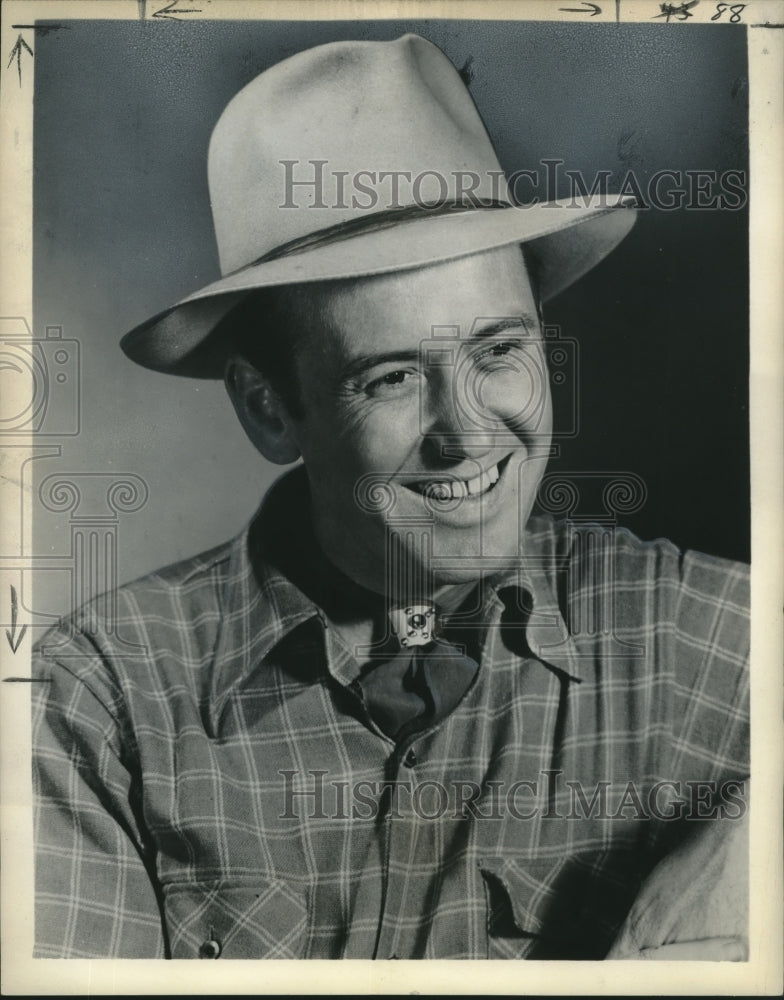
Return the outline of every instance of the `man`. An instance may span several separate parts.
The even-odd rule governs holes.
[[[531,515],[550,450],[552,414],[540,304],[598,263],[628,233],[634,214],[617,199],[596,196],[578,204],[513,205],[488,136],[460,77],[440,50],[410,34],[392,43],[343,42],[307,50],[266,71],[233,99],[214,130],[209,155],[210,190],[223,277],[127,335],[122,348],[141,365],[181,375],[223,378],[241,424],[264,458],[282,465],[303,462],[274,486],[246,531],[226,545],[119,589],[116,617],[80,630],[76,617],[40,642],[36,714],[38,955],[51,957],[356,958],[605,958],[707,939],[690,957],[741,958],[742,910],[722,896],[723,875],[737,868],[748,766],[745,697],[747,576],[744,567],[616,532]],[[714,897],[700,890],[706,839],[687,836],[692,825],[711,837]],[[676,919],[668,898],[687,872],[693,905]],[[650,872],[631,927],[619,930]],[[654,926],[640,937],[652,901],[658,908]]]

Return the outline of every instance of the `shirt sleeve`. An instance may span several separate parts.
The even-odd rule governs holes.
[[[89,653],[73,640],[65,646],[68,656],[48,657],[38,654],[34,661],[33,738],[33,769],[36,907],[35,912],[35,958],[140,958],[165,957],[164,931],[154,873],[154,857],[141,821],[141,784],[131,737],[124,733],[116,699],[109,684],[100,674],[100,657],[94,649]]]
[[[681,556],[679,589],[674,618],[674,654],[676,659],[673,710],[673,752],[676,773],[691,774],[716,782],[740,779],[749,776],[749,573],[746,565],[688,551]]]

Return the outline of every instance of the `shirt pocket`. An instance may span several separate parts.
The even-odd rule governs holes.
[[[633,859],[624,852],[590,851],[555,859],[530,860],[497,856],[482,858],[478,863],[484,882],[487,911],[488,958],[595,960],[603,959],[634,898],[639,882]]]
[[[164,887],[164,902],[171,958],[294,959],[302,957],[306,942],[308,911],[305,892],[286,883],[272,879],[254,879],[252,883],[200,883],[170,884]]]

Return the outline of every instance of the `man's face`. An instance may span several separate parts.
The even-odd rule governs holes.
[[[521,538],[549,453],[553,417],[537,308],[520,250],[516,245],[421,269],[317,287],[315,304],[324,318],[317,331],[308,331],[296,365],[304,413],[291,424],[310,481],[315,532],[328,558],[350,578],[379,593],[388,589],[388,531],[395,532],[398,557],[418,572],[429,560],[437,586],[469,582],[520,555]]]

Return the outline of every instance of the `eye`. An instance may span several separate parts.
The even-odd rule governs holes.
[[[508,342],[502,342],[500,343],[494,344],[489,348],[488,352],[494,356],[502,356],[508,354],[510,350],[514,349],[515,345]]]
[[[366,385],[365,390],[369,395],[379,396],[398,394],[406,391],[415,384],[417,372],[411,370],[403,369],[398,369],[387,372],[372,380]]]
[[[518,354],[523,350],[523,346],[520,341],[492,341],[479,350],[473,353],[473,362],[481,367],[493,367],[493,362]],[[510,366],[502,364],[497,367],[505,369]]]
[[[376,381],[381,384],[390,386],[400,384],[405,380],[407,373],[403,371],[395,371],[386,374]]]

